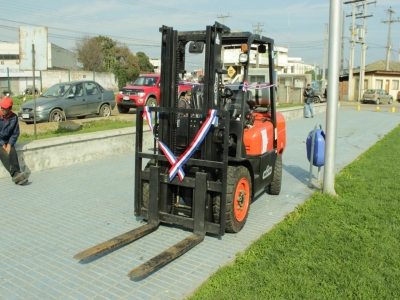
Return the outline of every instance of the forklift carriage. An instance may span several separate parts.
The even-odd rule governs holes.
[[[161,102],[159,107],[139,107],[137,111],[135,165],[135,215],[147,220],[147,224],[77,254],[74,259],[85,260],[96,255],[127,244],[156,230],[160,223],[174,224],[193,230],[193,234],[131,271],[128,276],[132,278],[140,278],[167,264],[201,242],[207,233],[222,236],[226,232],[240,232],[246,221],[251,201],[266,191],[274,195],[280,194],[282,174],[282,154],[286,144],[285,121],[282,115],[276,111],[272,50],[275,46],[272,39],[248,32],[230,32],[229,28],[216,22],[213,26],[207,26],[205,31],[178,31],[166,26],[159,28],[162,36],[161,66]],[[181,77],[185,72],[185,51],[187,47],[190,53],[205,53],[204,84],[196,84],[192,89],[192,108],[178,109],[178,85]],[[241,45],[242,51],[238,60],[244,69],[243,80],[240,84],[223,84],[222,75],[227,73],[221,62],[222,46]],[[251,83],[247,81],[250,62],[250,48],[256,46],[259,53],[267,53],[269,66],[269,83]],[[154,146],[150,149],[144,149],[144,132],[149,128],[154,137]]]

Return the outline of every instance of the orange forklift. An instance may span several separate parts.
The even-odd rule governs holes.
[[[272,195],[278,195],[281,189],[282,173],[282,156],[286,143],[286,127],[284,117],[276,111],[273,51],[275,41],[266,37],[248,32],[231,32],[229,28],[217,22],[205,30],[193,31],[177,31],[167,25],[160,28],[162,49],[161,54],[161,101],[158,107],[138,107],[137,112],[135,166],[135,215],[142,218],[148,223],[77,254],[73,258],[84,260],[132,242],[158,229],[161,223],[172,224],[193,230],[193,234],[134,269],[127,275],[132,278],[140,278],[165,265],[203,241],[206,233],[221,236],[228,232],[236,233],[242,229],[248,216],[251,202],[266,192]],[[185,61],[186,49],[193,54],[205,53],[204,84],[197,84],[193,88],[190,108],[178,109],[178,87],[185,72]],[[239,48],[237,60],[243,70],[243,80],[235,84],[223,84],[223,75],[228,71],[222,66],[221,55],[223,47],[234,46]],[[248,82],[248,72],[251,62],[250,51],[256,51],[262,56],[267,58],[269,68],[265,69],[270,82]],[[145,134],[149,129],[154,139],[153,148],[144,147]]]

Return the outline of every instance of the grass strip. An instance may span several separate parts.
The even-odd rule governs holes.
[[[243,253],[239,253],[234,263],[219,270],[192,295],[189,299],[357,299],[400,299],[400,286],[398,279],[400,272],[400,189],[398,177],[400,173],[399,155],[400,143],[400,125],[343,170],[336,176],[335,187],[338,197],[317,192],[308,200],[252,245]]]
[[[75,129],[70,129],[61,127],[55,130],[49,130],[45,132],[37,133],[37,139],[43,139],[62,136],[79,134],[95,132],[107,130],[118,129],[129,127],[134,127],[136,123],[132,121],[120,120],[108,120],[102,119],[104,120],[99,120],[87,122],[82,123],[82,127]],[[34,140],[34,135],[32,134],[22,133],[18,139],[18,142],[25,142]]]

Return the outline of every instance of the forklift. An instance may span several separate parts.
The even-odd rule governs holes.
[[[229,28],[216,22],[205,30],[193,31],[178,31],[166,26],[161,26],[161,101],[158,107],[138,107],[137,113],[135,157],[135,216],[143,218],[146,224],[79,253],[73,258],[83,261],[99,254],[130,243],[158,229],[161,223],[174,225],[193,230],[191,235],[129,272],[128,277],[139,279],[157,270],[203,241],[206,233],[223,237],[225,232],[236,233],[242,229],[247,219],[251,203],[265,192],[274,195],[280,194],[282,178],[282,156],[286,143],[286,126],[284,117],[276,111],[273,50],[274,40],[260,35],[248,32],[231,32]],[[193,54],[205,53],[204,83],[193,87],[191,108],[178,108],[178,86],[185,73],[185,59],[186,49]],[[223,76],[228,71],[222,67],[221,55],[225,45],[239,47],[237,62],[243,67],[243,80],[237,84],[223,84]],[[251,61],[250,54],[253,49],[268,59],[269,83],[248,82],[248,71]],[[144,147],[144,135],[149,129],[154,139],[153,148]]]

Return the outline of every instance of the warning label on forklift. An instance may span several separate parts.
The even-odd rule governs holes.
[[[261,154],[265,153],[266,152],[267,152],[268,143],[268,139],[266,129],[262,129],[264,130],[261,130],[262,144]]]

